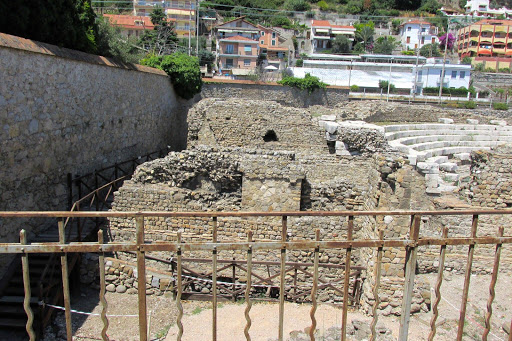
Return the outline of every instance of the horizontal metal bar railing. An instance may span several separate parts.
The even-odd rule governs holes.
[[[66,271],[67,253],[96,253],[101,256],[108,252],[131,251],[137,254],[137,268],[140,278],[145,278],[145,267],[146,253],[159,251],[176,252],[178,259],[178,277],[177,284],[181,284],[183,253],[193,251],[208,251],[212,258],[212,340],[217,339],[217,270],[217,263],[234,262],[216,259],[219,252],[236,250],[245,252],[253,267],[252,253],[258,250],[272,250],[280,252],[280,272],[274,276],[279,276],[279,340],[283,339],[285,279],[288,272],[286,258],[294,250],[309,250],[315,254],[311,299],[314,307],[311,311],[312,327],[316,324],[315,318],[317,289],[321,287],[317,273],[318,265],[318,252],[333,250],[344,250],[346,255],[341,336],[342,340],[346,339],[346,317],[348,310],[348,275],[352,267],[349,261],[351,253],[355,248],[368,248],[377,250],[376,274],[377,278],[372,288],[375,298],[372,311],[377,315],[378,291],[382,253],[385,247],[403,248],[406,252],[405,271],[399,341],[407,340],[411,303],[418,250],[420,246],[440,246],[442,260],[447,245],[465,245],[469,246],[463,298],[461,306],[457,340],[461,340],[463,333],[471,267],[475,245],[484,244],[496,245],[493,279],[496,278],[500,259],[499,254],[502,244],[512,244],[512,235],[503,236],[503,229],[495,236],[478,236],[478,215],[512,215],[512,210],[482,210],[444,211],[341,211],[325,212],[321,211],[273,212],[157,212],[153,211],[131,212],[0,212],[2,218],[23,218],[28,217],[59,218],[59,242],[26,244],[23,239],[18,243],[0,243],[0,253],[19,253],[26,256],[32,253],[52,253],[59,254],[61,258],[66,315],[67,336],[71,339],[71,320],[68,283]],[[105,243],[101,234],[96,242],[66,242],[63,233],[63,217],[98,217],[135,218],[136,239],[132,241]],[[177,241],[147,242],[144,237],[144,220],[153,217],[176,217],[207,218],[204,224],[212,227],[211,241],[203,242],[184,242],[179,232]],[[219,240],[218,218],[232,218],[249,217],[280,217],[282,221],[281,239],[273,241],[258,241],[249,236],[245,241],[229,241]],[[321,217],[348,217],[348,235],[332,239],[321,240],[317,229],[315,240],[289,240],[287,232],[293,221],[288,218],[298,216]],[[383,215],[402,216],[409,216],[411,220],[409,233],[402,238],[384,239],[381,230],[377,239],[359,239],[353,235],[355,221],[354,217]],[[421,216],[436,216],[454,215],[469,215],[473,217],[469,237],[448,237],[445,229],[440,237],[421,237]],[[140,340],[147,341],[149,334],[147,322],[146,290],[138,290]],[[486,317],[486,321],[490,321],[494,296],[494,283],[491,283]],[[245,336],[250,341],[250,299],[247,303]],[[442,283],[439,279],[436,288],[436,301],[440,296],[439,289]],[[177,308],[181,307],[181,285],[177,297]],[[108,322],[105,318],[102,336],[105,339]],[[183,331],[180,314],[177,322],[180,327],[179,340]],[[372,324],[372,339],[375,335],[376,316]],[[486,322],[486,333],[489,333],[490,323]],[[439,278],[441,278],[443,269],[439,267]],[[247,288],[245,297],[249,297],[250,289]],[[101,293],[102,303],[106,308],[104,297]],[[309,336],[314,339],[314,329]],[[435,323],[431,335],[435,335]],[[32,327],[27,325],[27,331]],[[437,304],[435,314],[437,318]]]

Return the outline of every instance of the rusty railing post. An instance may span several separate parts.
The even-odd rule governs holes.
[[[346,250],[345,269],[344,277],[343,300],[342,316],[341,339],[342,341],[346,341],[347,316],[349,299],[348,294],[350,275],[351,258],[351,254],[352,248],[348,247]],[[348,219],[347,242],[352,240],[353,231],[354,216],[349,216]]]
[[[314,335],[316,328],[317,322],[315,317],[315,313],[317,309],[317,300],[318,280],[318,276],[319,254],[319,245],[317,244],[314,250],[314,261],[313,280],[313,284],[311,294],[312,307],[310,311],[310,315],[312,323],[309,332],[310,340],[315,341],[315,337]],[[315,239],[317,242],[320,241],[320,230],[316,228],[315,235]]]
[[[147,341],[148,337],[147,317],[146,294],[146,280],[145,257],[145,252],[141,250],[141,247],[144,243],[144,216],[138,216],[135,218],[136,222],[136,233],[137,255],[137,264],[138,286],[138,297],[139,319],[139,334],[140,341]]]
[[[62,253],[61,258],[62,283],[63,287],[64,304],[65,308],[66,328],[67,341],[72,341],[72,326],[71,315],[70,300],[69,283],[68,270],[67,253]],[[59,219],[58,224],[59,240],[59,244],[63,245],[65,242],[64,221],[61,219]]]
[[[105,276],[105,262],[104,258],[105,254],[101,246],[99,248],[100,253],[99,254],[99,261],[100,283],[100,289],[99,298],[102,305],[101,315],[101,319],[103,323],[103,328],[101,334],[103,340],[108,341],[109,339],[107,335],[107,332],[109,324],[108,319],[106,315],[108,306],[107,302],[105,298],[106,287]],[[99,229],[98,234],[98,242],[100,245],[104,243],[103,231]]]
[[[421,217],[420,215],[413,215],[411,220],[410,239],[413,243],[411,246],[407,247],[406,256],[405,281],[400,321],[399,341],[406,341],[408,338],[408,333],[410,318],[410,314],[416,268],[417,252],[417,243],[419,236]]]
[[[22,264],[23,277],[24,293],[24,300],[23,305],[27,316],[26,329],[29,336],[30,341],[35,341],[36,337],[35,333],[33,329],[33,324],[34,316],[32,310],[30,306],[31,296],[31,290],[29,270],[29,262],[27,253],[23,252],[21,256]],[[20,245],[26,245],[27,243],[26,233],[23,228],[20,232]]]
[[[279,305],[279,326],[278,337],[279,341],[283,341],[284,316],[284,311],[285,289],[285,276],[286,248],[285,244],[287,239],[287,216],[282,216],[282,229],[281,240],[283,244],[281,250],[280,278]]]
[[[218,248],[214,247],[212,257],[212,340],[215,341],[217,340],[217,249]],[[213,243],[217,243],[217,217],[213,217],[212,220],[213,220],[212,235]]]
[[[438,317],[438,306],[441,300],[441,294],[440,289],[442,284],[444,267],[445,258],[446,250],[447,245],[442,245],[440,250],[439,263],[438,275],[434,291],[436,298],[433,305],[432,310],[433,313],[430,322],[431,330],[428,337],[428,340],[431,341],[434,339],[436,332],[436,321]],[[443,239],[447,238],[448,234],[448,228],[444,227],[442,235]]]
[[[377,260],[375,265],[374,274],[375,280],[373,290],[373,294],[375,301],[372,308],[372,314],[373,316],[370,329],[371,329],[371,336],[370,341],[375,341],[377,336],[376,333],[376,327],[378,319],[378,314],[377,310],[380,303],[380,299],[379,297],[378,290],[380,286],[381,270],[382,257],[383,253],[383,247],[381,243],[377,250]],[[383,243],[383,230],[379,230],[379,240]]]
[[[181,232],[178,232],[177,235],[178,250],[177,251],[177,288],[176,303],[178,312],[177,317],[178,332],[177,339],[178,341],[182,341],[181,340],[183,333],[183,326],[182,322],[183,312],[183,307],[181,302],[182,290],[182,252],[181,248],[182,236]]]
[[[457,341],[462,341],[465,318],[467,302],[467,298],[468,298],[471,273],[475,244],[474,242],[469,245],[467,262],[464,285],[460,312],[457,335]],[[473,215],[472,221],[471,234],[471,238],[476,238],[478,223],[478,215]]]
[[[249,314],[252,306],[250,299],[250,295],[252,282],[252,245],[249,245],[247,252],[247,278],[245,296],[246,304],[246,308],[244,313],[246,321],[246,325],[244,329],[244,334],[247,341],[251,341],[249,330],[251,326],[252,322]],[[250,229],[248,232],[248,244],[252,243],[253,232]]]

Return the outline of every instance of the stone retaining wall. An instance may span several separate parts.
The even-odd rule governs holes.
[[[103,57],[83,53],[0,33],[0,73],[2,77],[0,84],[0,162],[4,170],[0,173],[0,210],[24,211],[25,210],[67,210],[67,173],[83,174],[169,146],[176,151],[186,146],[185,120],[189,102],[178,99],[166,74],[160,70],[134,65],[121,65]],[[22,224],[30,236],[39,233],[41,226],[46,226],[44,220],[17,221],[4,219],[0,223],[0,241],[5,242],[16,242]]]
[[[349,88],[333,87],[327,87],[326,89],[316,90],[311,93],[294,88],[270,83],[262,83],[243,81],[207,81],[203,86],[201,94],[201,98],[216,98],[229,99],[227,98],[250,100],[259,100],[274,101],[287,106],[298,107],[308,107],[314,105],[320,105],[332,107],[341,103],[348,101]]]

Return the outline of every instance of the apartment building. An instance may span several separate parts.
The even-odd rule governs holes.
[[[458,38],[457,46],[459,56],[461,59],[467,56],[471,57],[473,65],[483,63],[486,68],[510,68],[512,64],[512,20],[507,20],[485,19],[463,28],[457,32]]]
[[[190,32],[191,36],[195,36],[196,29],[195,20],[195,1],[191,0],[169,0],[165,1],[147,0],[133,0],[133,12],[134,16],[144,16],[149,17],[150,14],[154,9],[159,7],[163,9],[167,16],[175,22],[177,35],[179,38],[188,37]]]
[[[310,36],[311,42],[311,53],[319,52],[330,49],[332,46],[332,41],[339,35],[345,35],[349,40],[354,41],[356,29],[352,26],[334,25],[326,20],[312,20],[311,25],[311,32]]]
[[[108,14],[104,14],[103,16],[108,19],[111,25],[120,28],[121,32],[124,36],[129,37],[133,36],[138,37],[142,36],[145,30],[153,30],[154,26],[149,17],[143,16],[118,15]],[[167,20],[171,22],[175,20],[171,19]]]

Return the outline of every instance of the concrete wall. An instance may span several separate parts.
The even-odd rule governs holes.
[[[0,149],[0,163],[3,169],[0,173],[0,210],[65,210],[67,201],[66,173],[81,174],[169,146],[173,149],[183,149],[186,145],[186,115],[189,103],[177,98],[167,75],[162,71],[137,65],[120,65],[108,59],[8,35],[0,34]],[[0,219],[0,241],[5,242],[17,241],[20,221]],[[23,227],[34,233],[39,232],[42,221],[28,221]]]
[[[500,73],[475,72],[474,72],[472,74],[472,78],[475,85],[482,85],[495,87],[496,86],[501,86],[505,85],[509,86],[512,82],[512,74]],[[492,65],[487,66],[492,68]]]
[[[275,101],[281,104],[294,107],[308,107],[314,105],[322,105],[332,107],[343,102],[348,101],[348,89],[337,87],[331,87],[321,90],[317,90],[310,94],[306,91],[303,91],[293,88],[276,84],[262,83],[257,83],[249,81],[224,80],[213,82],[208,81],[204,84],[201,94],[202,98],[221,98],[225,99],[230,98]]]

